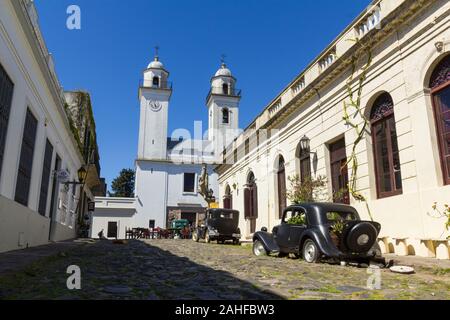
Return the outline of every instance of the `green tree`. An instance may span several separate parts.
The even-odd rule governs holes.
[[[321,176],[319,176],[315,179],[307,177],[302,183],[299,175],[295,175],[292,177],[288,177],[290,184],[290,189],[287,193],[287,197],[293,204],[297,204],[311,202],[315,202],[322,188],[326,185],[325,178]]]
[[[108,194],[112,197],[121,197],[130,198],[134,197],[135,172],[133,169],[122,169],[118,177],[113,180],[111,185],[113,192]]]

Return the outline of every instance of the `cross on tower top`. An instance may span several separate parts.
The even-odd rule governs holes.
[[[223,54],[221,56],[221,62],[222,66],[225,66],[226,65],[225,58],[226,60],[226,56],[227,55]]]
[[[159,61],[159,46],[155,46],[155,61]]]

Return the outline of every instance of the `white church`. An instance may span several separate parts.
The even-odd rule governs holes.
[[[125,230],[131,228],[167,228],[170,221],[174,219],[186,219],[196,226],[200,216],[206,211],[208,204],[198,192],[198,181],[204,164],[206,163],[209,177],[209,187],[218,198],[218,175],[212,170],[220,161],[222,150],[240,134],[239,123],[239,113],[240,91],[235,88],[236,80],[224,62],[211,80],[211,87],[207,97],[208,131],[199,137],[186,138],[187,129],[179,129],[168,135],[168,117],[173,85],[168,81],[169,74],[157,54],[154,59],[143,72],[143,79],[139,87],[140,115],[138,149],[136,162],[135,198],[124,198],[102,197],[96,198],[96,208],[91,220],[91,237],[96,237],[101,230],[106,238],[125,238]]]

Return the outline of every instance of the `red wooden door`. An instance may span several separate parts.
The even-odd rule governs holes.
[[[333,202],[339,203],[350,204],[350,200],[348,188],[348,171],[346,163],[347,161],[345,146],[345,140],[344,138],[330,145],[330,152],[331,174],[332,187],[333,197]]]

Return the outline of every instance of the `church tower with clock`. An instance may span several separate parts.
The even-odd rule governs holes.
[[[172,93],[172,84],[168,82],[169,72],[165,70],[164,66],[159,60],[157,51],[154,60],[149,64],[147,68],[143,73],[143,79],[139,87],[140,113],[139,138],[138,149],[138,160],[162,160],[166,159],[167,151],[168,111],[169,104]]]

